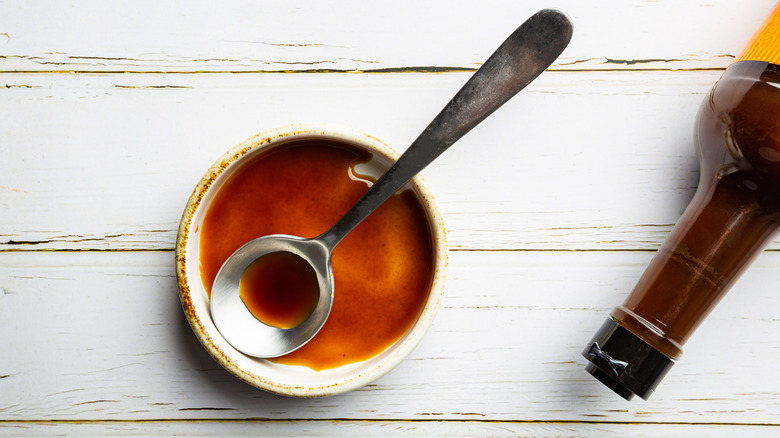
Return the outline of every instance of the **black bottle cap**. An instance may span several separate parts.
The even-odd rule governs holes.
[[[586,370],[597,379],[618,394],[627,400],[631,400],[635,394],[646,401],[675,362],[663,354],[610,318],[601,327],[582,353],[585,358],[589,360]]]

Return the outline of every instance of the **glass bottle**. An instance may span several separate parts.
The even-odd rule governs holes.
[[[691,202],[625,302],[614,310],[582,353],[589,361],[585,370],[629,401],[635,394],[646,400],[681,354],[683,345],[713,308],[770,240],[780,224],[780,64],[780,4],[778,4],[749,43],[716,83],[700,108],[695,125],[695,144],[701,172],[698,188]]]

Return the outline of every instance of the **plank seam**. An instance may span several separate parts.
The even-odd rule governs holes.
[[[729,422],[668,422],[650,421],[646,422],[569,420],[556,420],[552,421],[534,420],[515,420],[455,419],[451,418],[433,419],[351,419],[347,418],[315,419],[296,418],[286,419],[249,418],[230,419],[208,418],[194,418],[190,419],[108,419],[98,420],[80,419],[8,420],[0,419],[0,426],[16,424],[118,424],[169,423],[200,423],[204,422],[213,423],[287,423],[291,422],[310,423],[400,423],[467,423],[502,424],[555,425],[575,425],[579,424],[596,425],[647,425],[670,426],[712,426],[725,427],[729,426],[748,427],[780,427],[780,423],[751,423]]]
[[[475,72],[477,68],[453,67],[422,66],[416,67],[380,68],[376,69],[321,69],[277,70],[144,70],[0,70],[0,74],[21,75],[69,74],[102,75],[158,75],[162,74],[179,75],[208,74],[228,74],[232,75],[239,74],[409,74],[462,73]],[[690,72],[725,71],[726,67],[715,67],[661,68],[558,68],[552,67],[547,70],[548,72],[567,73],[633,72]]]

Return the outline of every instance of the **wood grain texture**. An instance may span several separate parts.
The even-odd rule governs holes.
[[[531,437],[543,438],[590,437],[596,438],[632,436],[654,438],[660,436],[689,437],[767,437],[777,433],[777,427],[761,425],[747,427],[734,425],[674,424],[620,424],[560,422],[556,423],[532,422],[452,421],[423,420],[419,421],[359,421],[339,420],[319,421],[315,420],[297,421],[234,421],[218,420],[220,421],[88,422],[60,423],[26,423],[14,422],[0,423],[0,433],[18,437],[63,435],[84,437],[125,436],[212,436],[216,433],[223,438],[256,436],[299,437],[303,435],[314,437],[331,437],[401,436],[410,437],[452,436]]]
[[[4,354],[0,366],[0,419],[8,421],[257,419],[290,420],[332,419],[381,420],[571,421],[637,423],[778,424],[780,384],[770,363],[780,352],[776,332],[780,254],[765,253],[693,337],[684,355],[649,402],[627,403],[585,373],[580,351],[614,305],[624,298],[652,255],[645,252],[453,252],[445,299],[430,332],[410,357],[388,375],[359,390],[325,399],[289,399],[260,392],[221,369],[197,342],[181,312],[173,275],[173,258],[171,252],[54,252],[0,253],[0,321],[4,321],[0,347]]]
[[[486,435],[493,436],[774,436],[780,432],[780,383],[777,379],[780,240],[774,240],[685,346],[685,354],[649,401],[625,402],[585,373],[581,350],[612,308],[625,298],[693,194],[699,177],[692,143],[693,119],[707,92],[774,4],[775,0],[715,0],[497,1],[285,2],[31,1],[0,0],[0,436],[129,436],[248,436]],[[373,384],[337,397],[307,400],[281,398],[249,387],[219,367],[196,340],[182,313],[175,285],[172,250],[180,214],[198,178],[225,150],[262,130],[296,122],[325,122],[356,128],[403,150],[504,38],[532,13],[552,5],[567,12],[576,26],[572,44],[547,72],[423,172],[443,212],[451,249],[446,297],[429,334],[405,362]]]
[[[355,0],[326,3],[310,0],[298,2],[255,2],[242,0],[219,2],[161,2],[145,0],[130,3],[30,1],[20,3],[7,0],[0,3],[0,71],[135,72],[274,71],[360,71],[454,69],[474,69],[525,19],[542,8],[554,6],[568,13],[575,24],[575,39],[553,68],[558,69],[701,69],[724,68],[743,46],[773,4],[766,0],[697,2],[629,0],[590,1],[562,0],[553,3],[541,0],[521,1],[430,1],[422,5],[412,0],[367,3]]]
[[[111,250],[172,249],[182,208],[200,176],[227,149],[261,130],[300,121],[332,123],[352,127],[375,136],[403,151],[471,74],[467,73],[440,74],[210,75],[0,75],[0,106],[11,109],[0,121],[0,206],[13,209],[13,214],[0,215],[0,250],[93,249]],[[473,131],[423,172],[441,207],[453,249],[655,250],[693,195],[699,177],[692,139],[693,121],[706,92],[718,78],[719,72],[547,72]]]

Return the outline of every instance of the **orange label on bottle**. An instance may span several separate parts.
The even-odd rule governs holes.
[[[780,64],[780,2],[764,21],[750,41],[736,58],[734,62],[747,60],[768,62],[775,64]]]

